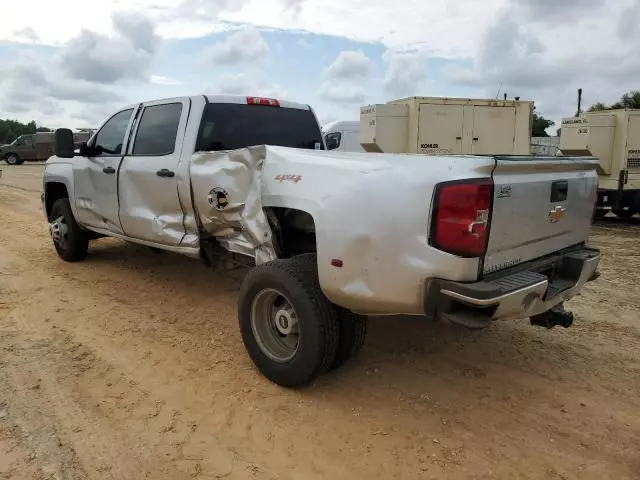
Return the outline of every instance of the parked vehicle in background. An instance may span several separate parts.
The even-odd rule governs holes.
[[[472,328],[484,328],[494,320],[530,318],[533,325],[570,327],[573,317],[562,305],[579,293],[585,283],[595,277],[600,253],[586,246],[596,191],[596,161],[591,158],[552,158],[508,156],[440,156],[429,162],[421,155],[327,152],[313,110],[306,105],[263,98],[227,96],[196,96],[152,101],[128,106],[113,114],[76,154],[70,130],[57,130],[56,155],[47,161],[43,179],[43,207],[56,251],[66,262],[85,259],[91,238],[109,236],[197,258],[216,268],[229,262],[249,269],[239,293],[238,314],[243,343],[256,366],[270,380],[282,386],[302,386],[324,372],[337,368],[360,350],[366,335],[366,315],[415,314]]]
[[[20,165],[27,161],[42,161],[47,159],[53,155],[55,141],[54,132],[36,132],[38,133],[21,135],[15,140],[12,143],[0,146],[0,156],[8,165]],[[92,132],[73,132],[75,147],[79,147],[81,142],[85,142],[89,140]]]
[[[566,118],[562,120],[560,140],[560,150],[563,155],[593,155],[599,159],[598,173],[599,177],[599,189],[595,215],[600,218],[610,212],[621,218],[628,218],[640,212],[640,110],[619,109],[584,113],[579,117]]]
[[[322,130],[327,150],[334,150],[348,152],[366,152],[360,143],[360,121],[337,121],[323,125]]]
[[[10,144],[0,146],[0,156],[8,165],[21,165],[24,161],[35,160],[45,160],[53,155],[54,147],[54,132],[39,132],[34,134],[28,134],[20,136]]]

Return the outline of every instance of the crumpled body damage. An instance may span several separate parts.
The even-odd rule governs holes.
[[[272,239],[272,233],[262,203],[261,183],[265,151],[264,147],[254,147],[230,151],[196,153],[191,161],[190,172],[194,208],[202,230],[217,239],[221,246],[230,251],[254,257],[257,265],[277,258]]]

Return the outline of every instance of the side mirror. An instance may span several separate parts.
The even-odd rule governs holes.
[[[325,141],[327,149],[327,150],[331,150],[336,149],[339,147],[339,136],[336,134],[329,134],[325,136]]]
[[[83,141],[79,143],[78,152],[80,156],[89,156],[89,149],[87,145],[87,142]]]
[[[54,155],[60,158],[72,158],[75,156],[74,147],[73,134],[71,130],[66,128],[60,128],[55,131],[55,138]]]

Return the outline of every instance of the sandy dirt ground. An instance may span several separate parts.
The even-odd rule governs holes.
[[[305,390],[291,391],[274,386],[257,373],[246,354],[237,328],[236,305],[239,278],[210,271],[196,261],[111,240],[100,240],[91,246],[88,261],[69,265],[58,259],[48,237],[39,199],[42,166],[1,167],[0,192],[0,479],[414,479],[640,479],[640,226],[608,223],[594,227],[592,242],[603,249],[602,276],[569,304],[577,315],[573,328],[547,331],[524,322],[501,323],[479,332],[429,323],[419,318],[377,318],[371,320],[367,342],[359,358]]]

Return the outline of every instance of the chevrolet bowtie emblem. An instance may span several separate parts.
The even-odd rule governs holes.
[[[566,208],[561,206],[556,206],[554,209],[548,212],[548,218],[551,223],[555,223],[559,222],[562,217],[566,214]]]

